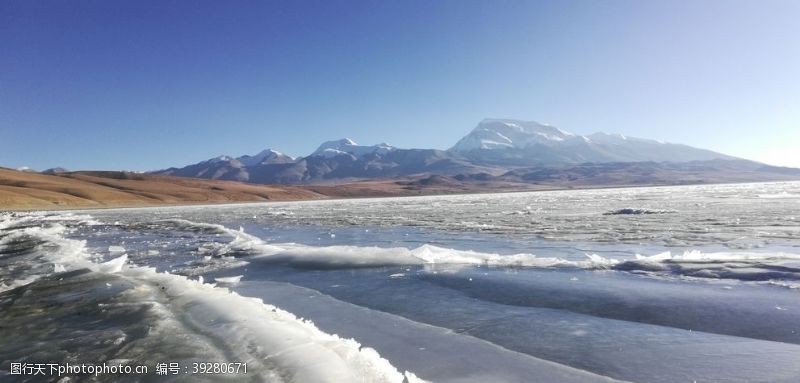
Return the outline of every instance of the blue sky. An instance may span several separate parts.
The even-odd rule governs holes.
[[[774,164],[800,166],[800,14],[800,1],[673,0],[665,1],[301,1],[61,1],[7,0],[0,2],[0,166],[44,168],[149,170],[199,161],[220,154],[240,155],[270,147],[295,155],[307,155],[322,141],[346,136],[366,145],[385,141],[400,147],[448,148],[485,117],[515,118],[549,123],[577,133],[604,131],[693,145]]]

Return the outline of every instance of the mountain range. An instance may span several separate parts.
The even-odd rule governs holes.
[[[253,155],[219,156],[191,165],[145,173],[105,171],[69,171],[59,167],[37,173],[27,168],[16,170],[0,168],[0,207],[7,209],[59,209],[75,207],[149,206],[167,204],[202,203],[356,197],[402,196],[434,194],[544,190],[579,188],[800,180],[800,169],[777,167],[688,146],[614,134],[598,133],[582,136],[540,123],[505,119],[486,119],[447,150],[398,148],[385,143],[374,145],[359,145],[350,138],[324,142],[311,155],[295,158],[269,148]]]
[[[800,174],[790,169],[769,166],[700,148],[616,134],[598,133],[587,135],[574,134],[552,126],[536,122],[507,119],[485,119],[448,150],[426,149],[401,149],[385,143],[374,145],[360,145],[347,138],[323,143],[308,156],[293,158],[270,148],[257,154],[234,157],[224,155],[191,165],[151,172],[155,174],[212,179],[231,180],[265,184],[319,184],[404,177],[423,178],[433,175],[455,177],[459,179],[510,179],[527,182],[537,177],[519,175],[546,171],[551,173],[570,170],[574,178],[576,169],[588,169],[587,164],[594,164],[593,171],[626,168],[630,165],[596,166],[600,164],[626,164],[637,163],[639,169],[669,168],[673,171],[689,170],[674,164],[692,163],[709,171],[718,168],[720,172],[745,171],[751,174],[762,173],[757,180],[792,177]],[[756,180],[744,176],[741,181]]]

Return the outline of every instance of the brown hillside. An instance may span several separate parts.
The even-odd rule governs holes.
[[[289,186],[255,185],[229,181],[207,180],[122,172],[75,172],[50,175],[0,168],[0,210],[81,208],[126,207],[172,204],[193,204],[293,200],[326,198],[322,194],[299,187]]]

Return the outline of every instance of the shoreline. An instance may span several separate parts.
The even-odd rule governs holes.
[[[639,185],[632,184],[626,185],[582,185],[578,186],[536,185],[529,187],[486,189],[488,188],[479,188],[473,191],[456,190],[451,192],[445,191],[421,191],[417,193],[376,195],[375,193],[362,195],[334,195],[318,194],[312,198],[298,198],[258,200],[200,201],[181,201],[145,204],[115,204],[107,202],[95,201],[103,206],[70,206],[56,205],[43,208],[28,208],[16,206],[0,206],[0,212],[64,212],[127,209],[143,209],[179,207],[212,207],[292,202],[326,201],[387,199],[441,196],[453,196],[520,193],[597,190],[612,189],[645,188],[691,186],[734,185],[776,183],[793,181],[780,180],[778,181],[761,181],[757,182],[747,181],[740,182],[655,184]],[[286,185],[296,187],[313,189],[317,187],[334,188],[341,185]],[[282,185],[266,185],[246,184],[248,185],[273,187]]]
[[[800,180],[800,174],[771,173],[750,169],[732,171],[670,169],[654,172],[649,166],[643,170],[636,168],[610,169],[587,173],[568,171],[534,177],[517,176],[478,178],[425,174],[394,178],[357,180],[350,179],[335,183],[285,185],[281,184],[257,184],[234,181],[183,177],[119,171],[81,171],[50,174],[20,171],[0,167],[0,211],[48,211],[232,204],[265,202],[368,198],[379,198],[546,191],[694,185],[731,184],[791,181]]]

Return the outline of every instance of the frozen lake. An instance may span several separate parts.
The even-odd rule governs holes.
[[[800,182],[566,191],[87,211],[68,213],[0,214],[0,380],[24,381],[11,373],[11,363],[125,363],[155,366],[158,362],[247,362],[247,375],[193,375],[194,380],[316,381],[557,382],[618,381],[653,382],[798,382],[800,373]],[[153,375],[100,375],[98,380],[156,381],[159,377]]]

